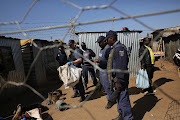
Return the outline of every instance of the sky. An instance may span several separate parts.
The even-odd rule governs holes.
[[[80,9],[74,7],[60,0],[39,0],[33,7],[25,19],[20,25],[23,30],[53,26],[66,25],[70,23],[71,19],[76,17],[80,11]],[[177,9],[180,9],[180,0],[117,0],[112,6],[131,16],[144,14]],[[113,30],[116,31],[120,31],[123,27],[127,27],[131,30],[139,30],[144,31],[140,35],[140,37],[145,37],[149,32],[149,34],[153,32],[152,30],[140,24],[132,19],[125,19],[123,20],[111,21],[107,22],[92,24],[75,26],[74,31],[77,32],[81,31],[86,32],[97,32]],[[17,21],[21,21],[24,16],[34,1],[35,0],[0,0],[0,23],[7,22]],[[158,15],[136,18],[141,21],[155,30],[156,29],[161,29],[171,27],[175,27],[180,25],[180,12],[176,12],[172,13]],[[22,33],[8,34],[3,34],[3,36],[16,38],[21,39],[33,38],[52,41],[50,40],[62,39],[69,27],[64,27],[66,28],[61,28],[53,29],[38,31],[26,32],[27,36],[25,37]],[[116,11],[109,7],[104,9],[97,9],[85,10],[79,17],[76,22],[80,23],[100,20],[112,18],[125,17],[124,15]],[[77,5],[84,8],[88,6],[99,6],[111,4],[112,0],[66,0]],[[14,25],[0,25],[0,33],[19,31],[18,27],[15,23]],[[74,36],[69,32],[64,41],[66,42]],[[76,40],[79,38],[75,35],[74,38]]]

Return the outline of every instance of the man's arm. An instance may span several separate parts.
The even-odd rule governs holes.
[[[80,58],[74,61],[72,61],[73,64],[77,64],[82,62],[82,58]]]
[[[81,56],[77,54],[75,54],[75,56],[76,60],[72,61],[73,64],[77,64],[82,62],[82,60],[83,60]],[[77,48],[77,52],[82,55],[83,54],[82,50],[78,49]]]
[[[89,48],[90,55],[93,57],[95,57],[97,55],[90,49]]]
[[[144,55],[140,62],[141,64],[141,69],[144,69],[145,65],[145,55]],[[141,57],[144,51],[145,50],[143,46],[145,45],[141,46],[141,48],[139,50],[139,59]]]
[[[100,60],[100,64],[107,66],[108,59],[111,49],[112,48],[108,48],[107,50],[106,48],[105,55],[106,60]]]

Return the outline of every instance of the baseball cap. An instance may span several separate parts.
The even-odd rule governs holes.
[[[99,37],[95,43],[99,43],[105,39],[105,37],[103,36],[99,36]]]
[[[114,31],[111,30],[107,32],[106,35],[106,39],[105,37],[104,41],[108,40],[109,37],[117,36],[117,33]]]
[[[70,45],[75,43],[75,41],[73,40],[69,40],[68,44],[70,47]]]
[[[81,46],[85,46],[86,45],[83,41],[81,44]]]

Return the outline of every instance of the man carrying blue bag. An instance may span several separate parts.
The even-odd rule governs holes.
[[[142,69],[146,70],[148,75],[149,81],[149,87],[143,90],[143,92],[153,93],[152,82],[153,75],[154,71],[154,64],[155,60],[154,53],[153,54],[152,50],[148,45],[150,44],[151,38],[146,37],[146,38],[143,39],[143,45],[140,47],[139,52],[139,56],[140,58],[142,54],[143,56],[140,62],[141,64],[141,69]]]
[[[139,73],[136,79],[136,87],[139,88],[146,89],[150,87],[148,75],[146,70],[145,69],[141,69],[140,68]]]

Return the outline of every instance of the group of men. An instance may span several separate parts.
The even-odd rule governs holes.
[[[69,40],[68,44],[70,48],[77,52],[72,52],[69,57],[69,60],[64,58],[68,56],[62,55],[63,57],[60,58],[61,55],[57,56],[57,60],[60,61],[62,60],[64,62],[59,62],[59,65],[62,65],[69,61],[68,63],[69,65],[73,64],[75,66],[79,68],[81,68],[81,63],[82,65],[82,73],[84,80],[84,86],[83,83],[82,78],[80,78],[79,83],[74,86],[73,88],[74,94],[72,98],[80,96],[80,102],[85,100],[85,88],[87,91],[88,77],[88,70],[93,80],[93,84],[95,85],[97,84],[97,80],[95,76],[95,72],[93,66],[87,61],[89,60],[93,62],[98,63],[98,66],[104,71],[100,71],[100,81],[103,86],[105,91],[107,94],[107,99],[108,103],[106,107],[104,108],[108,109],[112,107],[116,102],[117,104],[117,110],[119,114],[117,118],[113,119],[114,120],[131,120],[133,119],[133,115],[131,111],[131,106],[128,91],[129,77],[129,73],[127,72],[119,72],[118,70],[128,71],[129,54],[127,49],[126,46],[121,43],[120,42],[117,38],[118,38],[117,33],[114,31],[110,30],[110,31],[106,33],[106,36],[101,36],[97,39],[96,43],[98,43],[101,48],[98,59],[91,59],[96,56],[95,55],[95,54],[92,50],[87,48],[85,43],[83,41],[81,44],[82,50],[77,46],[74,40]],[[151,71],[153,68],[153,62],[151,63],[152,59],[148,55],[151,53],[148,51],[147,59],[143,57],[141,67],[143,69],[147,69],[151,75],[149,75],[150,79],[152,79],[152,76],[153,72]],[[146,63],[148,58],[150,58],[150,62],[147,64],[151,64],[152,66],[148,65],[147,67]],[[76,53],[78,53],[82,55],[88,59],[84,59]],[[60,54],[65,54],[65,53],[61,48],[60,50]],[[151,87],[147,89],[147,91],[152,92],[152,87],[150,86]],[[113,69],[116,70],[112,72],[108,72],[108,71]],[[140,52],[140,55],[142,55],[143,48]],[[152,83],[151,80],[150,83]]]

